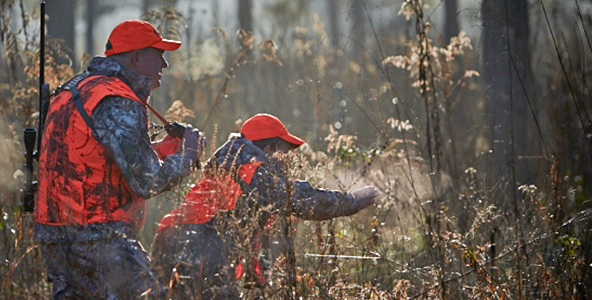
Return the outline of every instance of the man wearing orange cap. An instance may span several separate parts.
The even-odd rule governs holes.
[[[152,145],[148,130],[147,103],[152,90],[160,86],[162,69],[169,66],[163,55],[165,50],[176,50],[182,42],[163,39],[150,23],[138,20],[121,22],[112,32],[106,46],[105,57],[93,57],[85,71],[59,87],[49,107],[39,158],[39,187],[36,201],[34,237],[46,261],[49,280],[53,283],[53,299],[135,299],[150,293],[157,295],[162,292],[161,285],[151,269],[148,255],[136,237],[145,220],[146,200],[175,186],[188,174],[200,154],[203,140],[198,130],[186,126],[178,139],[167,135],[164,142]],[[169,149],[166,154],[153,149]],[[166,142],[169,147],[157,147]]]
[[[280,155],[303,144],[303,140],[289,133],[280,120],[270,114],[257,114],[243,123],[239,134],[235,134],[210,158],[204,171],[205,178],[189,191],[184,202],[180,207],[164,217],[161,221],[152,246],[152,257],[155,270],[164,282],[175,287],[170,291],[176,299],[238,299],[237,283],[245,272],[260,288],[266,284],[265,274],[257,256],[266,234],[272,229],[276,216],[293,216],[309,220],[325,220],[341,216],[352,215],[374,203],[378,193],[374,187],[365,187],[351,193],[314,188],[306,181],[294,180],[287,174],[288,164]]]

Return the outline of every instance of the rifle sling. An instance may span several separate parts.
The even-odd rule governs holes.
[[[67,83],[61,88],[58,89],[69,90],[71,93],[71,98],[74,102],[78,111],[85,122],[90,129],[94,132],[94,124],[91,118],[85,110],[78,91],[77,85],[86,78],[90,76],[99,75],[110,76],[110,72],[94,71],[89,72],[85,71],[77,76]]]
[[[72,99],[74,102],[78,111],[83,119],[87,125],[91,130],[92,131],[94,131],[94,124],[91,118],[85,110],[82,103],[80,99],[80,95],[76,86],[75,84],[71,89]]]

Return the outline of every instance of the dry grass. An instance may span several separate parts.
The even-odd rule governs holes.
[[[194,124],[207,133],[212,152],[228,133],[237,129],[236,120],[245,119],[257,112],[272,112],[290,126],[289,130],[310,141],[294,158],[291,175],[321,186],[345,190],[370,184],[378,187],[382,195],[376,205],[354,216],[319,223],[285,218],[276,223],[274,239],[288,243],[289,247],[271,247],[275,257],[269,284],[264,290],[244,289],[247,300],[260,296],[272,299],[497,299],[546,299],[550,298],[583,299],[591,297],[592,236],[591,171],[584,163],[590,152],[569,100],[571,92],[560,75],[544,64],[539,67],[541,98],[554,104],[541,106],[536,112],[548,121],[549,127],[539,128],[556,155],[535,166],[543,171],[535,182],[520,183],[519,215],[498,205],[500,186],[511,184],[510,178],[493,178],[482,162],[487,159],[488,140],[478,128],[483,107],[482,88],[472,50],[473,44],[463,32],[447,46],[433,41],[419,1],[406,1],[401,12],[419,25],[411,38],[395,31],[377,32],[387,55],[377,63],[370,58],[379,51],[371,47],[364,57],[353,57],[349,51],[330,45],[318,17],[313,26],[293,29],[282,38],[293,41],[288,45],[275,41],[244,32],[234,41],[227,32],[196,44],[202,54],[215,53],[222,63],[196,75],[186,63],[195,57],[181,51],[170,57],[171,67],[169,78],[155,94],[157,108],[169,117]],[[5,171],[0,174],[0,258],[1,294],[7,299],[46,299],[50,293],[41,256],[31,239],[33,218],[20,212],[22,128],[36,125],[36,32],[5,13],[19,8],[5,0],[0,5],[2,51],[0,82],[0,152]],[[147,224],[140,234],[144,246],[150,245],[159,219],[182,201],[189,184],[201,177],[198,173],[177,190],[150,200]],[[58,65],[53,58],[62,54],[56,40],[48,44],[46,75],[52,89],[74,74],[69,65]],[[178,34],[184,19],[171,9],[147,16],[157,17],[162,26],[173,24],[169,34]],[[573,76],[583,83],[576,93],[590,103],[586,70],[574,69]],[[541,48],[536,55],[542,62],[557,59],[551,48]],[[581,40],[567,35],[564,46],[567,51]],[[589,61],[591,53],[579,53],[571,60]]]

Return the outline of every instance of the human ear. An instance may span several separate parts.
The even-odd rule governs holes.
[[[130,54],[129,59],[130,65],[134,66],[135,67],[139,65],[141,60],[141,51],[135,50]]]

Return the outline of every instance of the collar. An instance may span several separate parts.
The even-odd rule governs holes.
[[[122,65],[116,61],[107,57],[96,56],[92,58],[87,67],[87,71],[108,71],[116,77],[124,81],[137,96],[146,102],[151,93],[153,84],[153,80],[146,76],[140,74]]]

